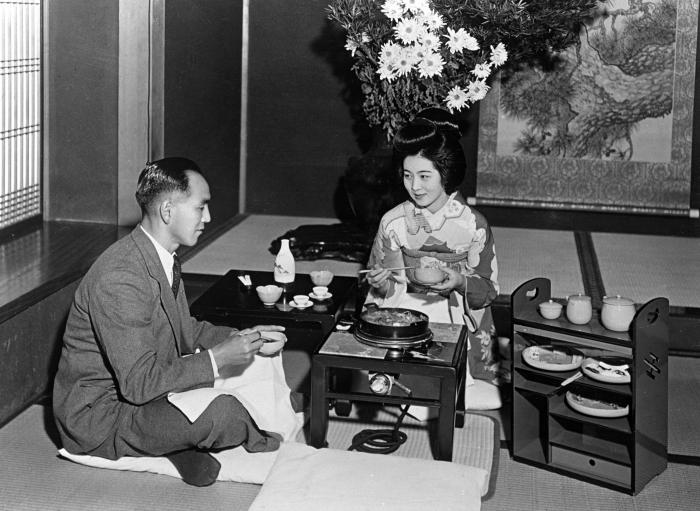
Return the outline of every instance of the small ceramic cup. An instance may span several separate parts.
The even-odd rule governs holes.
[[[551,319],[549,320],[557,319],[561,314],[563,308],[562,304],[550,299],[549,301],[543,302],[539,304],[539,310],[541,315],[546,319]]]
[[[310,300],[308,296],[306,295],[295,295],[294,298],[294,304],[298,305],[299,306],[304,306],[308,304]]]
[[[567,301],[566,313],[568,320],[572,323],[581,325],[588,323],[592,317],[592,308],[591,299],[589,296],[581,294],[568,296]]]
[[[313,292],[316,297],[321,298],[326,296],[328,292],[328,287],[326,286],[316,286],[312,288]]]

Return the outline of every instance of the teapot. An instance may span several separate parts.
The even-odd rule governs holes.
[[[604,327],[609,330],[621,332],[627,331],[634,317],[636,312],[633,300],[617,295],[614,296],[604,296],[601,312],[601,321]]]

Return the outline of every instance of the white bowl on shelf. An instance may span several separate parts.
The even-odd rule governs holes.
[[[549,319],[551,320],[556,319],[560,316],[562,312],[563,306],[562,304],[550,299],[548,301],[540,303],[538,306],[540,313],[545,319]]]

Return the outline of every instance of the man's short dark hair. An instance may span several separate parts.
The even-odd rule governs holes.
[[[181,157],[168,157],[155,161],[149,162],[139,175],[137,189],[135,195],[137,202],[144,213],[151,207],[162,194],[176,192],[188,193],[189,181],[186,171],[192,171],[202,174],[199,166],[192,160]]]

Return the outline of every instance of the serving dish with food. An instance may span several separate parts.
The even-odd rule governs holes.
[[[540,345],[526,347],[522,352],[523,361],[529,365],[536,368],[548,371],[570,371],[578,368],[581,364],[584,358],[583,353],[573,348],[564,346]]]
[[[582,414],[596,417],[609,418],[617,418],[626,416],[629,412],[629,406],[606,401],[599,400],[583,396],[570,391],[566,393],[566,401],[572,409]]]
[[[432,333],[429,327],[429,320],[427,315],[417,310],[402,308],[386,308],[370,305],[360,315],[355,325],[354,334],[358,341],[372,346],[386,348],[393,351],[393,355],[399,356],[403,350],[426,346],[432,339]]]

